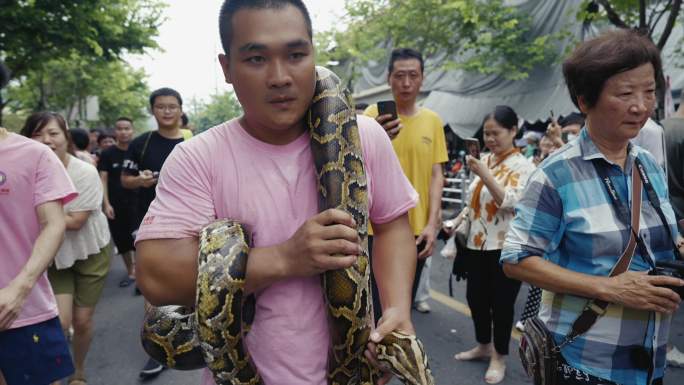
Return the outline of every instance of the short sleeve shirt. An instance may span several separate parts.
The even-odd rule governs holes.
[[[468,213],[471,223],[467,243],[467,247],[474,250],[501,250],[510,222],[514,215],[514,207],[521,195],[530,174],[534,171],[535,167],[525,156],[518,152],[507,157],[501,164],[494,164],[491,153],[483,156],[482,160],[487,165],[492,165],[490,171],[499,185],[504,188],[504,199],[499,206],[485,185],[480,192],[480,211],[475,210],[471,205]],[[482,180],[476,175],[468,189],[468,197],[472,197],[477,186]]]
[[[55,265],[57,269],[64,269],[70,267],[78,260],[85,260],[90,255],[99,253],[101,248],[105,247],[110,242],[110,235],[107,220],[102,211],[103,191],[101,180],[95,167],[90,164],[71,155],[67,167],[67,173],[79,193],[78,197],[64,206],[65,213],[74,212],[90,212],[87,219],[79,230],[66,230],[65,238],[55,257]]]
[[[399,133],[391,142],[399,160],[403,171],[421,198],[415,208],[409,211],[409,219],[414,235],[419,235],[428,223],[430,208],[429,190],[432,174],[433,165],[448,162],[448,156],[444,131],[444,124],[436,113],[422,106],[415,115],[410,116],[398,115],[403,127]],[[373,118],[378,115],[377,104],[368,107],[364,113]]]
[[[648,252],[645,256],[637,247],[629,268],[632,272],[650,270],[649,258],[652,262],[674,259],[672,241],[667,232],[666,225],[676,235],[674,214],[668,198],[666,180],[662,169],[648,152],[635,145],[630,145],[625,170],[608,161],[593,143],[585,127],[577,138],[547,158],[531,176],[519,202],[504,244],[500,261],[514,264],[529,256],[540,256],[566,269],[590,275],[607,277],[622,253],[628,241],[631,227],[620,220],[599,175],[593,165],[594,161],[602,162],[608,169],[608,175],[625,206],[632,206],[631,175],[637,157],[641,161],[654,188],[667,221],[664,225],[643,190],[639,233]],[[666,314],[635,310],[616,304],[609,304],[605,313],[589,330],[560,351],[570,365],[595,376],[625,385],[646,385],[646,370],[636,369],[631,360],[636,345],[651,353],[655,370],[652,378],[662,378],[671,317]],[[560,343],[581,311],[587,303],[587,299],[572,295],[544,291],[539,316],[553,334],[556,342]]]
[[[169,139],[162,136],[156,131],[150,131],[137,137],[131,142],[125,155],[122,170],[123,174],[138,176],[139,171],[148,170],[155,172],[160,172],[164,163],[171,152],[176,145],[184,141],[184,138],[174,139]],[[142,219],[155,197],[156,185],[148,188],[142,186],[138,190],[137,217],[138,223]]]
[[[120,207],[126,205],[137,204],[137,190],[131,190],[123,188],[121,181],[121,174],[126,150],[123,150],[116,146],[112,146],[102,152],[98,164],[98,170],[107,173],[107,186],[108,198],[111,204],[116,207]]]
[[[40,232],[40,226],[36,212],[36,207],[49,201],[60,201],[64,204],[69,202],[78,195],[66,172],[64,166],[53,152],[46,146],[36,141],[11,133],[6,138],[0,141],[0,223],[0,281],[0,287],[5,287],[17,276],[29,259],[35,242]],[[10,328],[17,328],[38,323],[53,318],[58,314],[54,295],[45,273],[43,272],[27,297],[19,315]]]
[[[285,242],[308,219],[318,212],[316,178],[307,132],[291,143],[280,146],[264,143],[249,135],[236,119],[209,130],[178,146],[165,164],[158,184],[157,195],[142,223],[136,242],[147,239],[198,237],[199,229],[218,218],[230,218],[241,222],[250,230],[254,247],[266,247]],[[326,384],[326,365],[330,338],[320,280],[316,277],[282,279],[257,294],[256,315],[246,340],[248,349],[265,382],[269,384]],[[377,123],[366,117],[359,117],[359,127],[368,181],[370,221],[377,223],[386,223],[407,212],[417,202],[417,194],[403,174],[388,137]],[[206,379],[204,384],[211,384],[212,380]]]

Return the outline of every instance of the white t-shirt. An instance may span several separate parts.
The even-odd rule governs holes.
[[[110,242],[110,235],[107,220],[102,211],[103,191],[102,183],[95,167],[71,155],[66,170],[79,195],[77,198],[64,206],[65,213],[87,211],[91,212],[85,224],[78,230],[66,230],[64,241],[55,258],[55,266],[59,269],[65,269],[70,267],[78,260],[85,260],[90,255],[97,253]]]
[[[637,135],[632,141],[632,143],[643,148],[653,155],[658,165],[665,170],[666,169],[665,162],[666,156],[665,151],[664,130],[660,125],[650,118],[649,118]]]

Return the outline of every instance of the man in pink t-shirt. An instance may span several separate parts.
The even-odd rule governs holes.
[[[65,232],[65,223],[62,206],[78,195],[58,157],[45,145],[12,133],[0,126],[0,230],[0,325],[0,384],[46,384],[63,378],[74,372],[65,338],[60,326],[55,298],[45,272],[59,248]]]
[[[310,21],[305,7],[298,1],[283,1],[256,7],[230,0],[224,3],[220,25],[225,54],[219,57],[227,82],[231,83],[244,110],[244,116],[218,126],[176,147],[163,167],[157,188],[157,195],[144,219],[136,240],[138,253],[137,278],[144,295],[152,304],[194,304],[197,268],[198,231],[216,218],[230,218],[243,223],[252,234],[253,247],[250,252],[245,285],[246,292],[256,294],[256,315],[245,343],[266,384],[327,384],[326,369],[330,337],[320,279],[321,272],[351,266],[360,251],[359,239],[350,215],[337,209],[318,213],[316,179],[308,133],[303,119],[312,99],[315,80],[314,59]],[[372,119],[360,116],[358,122],[368,180],[369,216],[375,232],[374,270],[378,279],[384,315],[370,339],[377,342],[394,329],[414,333],[410,318],[411,279],[415,269],[416,251],[406,212],[417,203],[417,194],[404,175],[388,138],[381,126]],[[204,384],[212,384],[211,376],[205,375]],[[386,375],[380,384],[390,380]]]

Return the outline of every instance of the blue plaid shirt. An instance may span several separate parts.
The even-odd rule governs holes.
[[[636,156],[642,162],[661,202],[661,206],[672,232],[676,234],[675,217],[669,202],[665,175],[650,154],[638,146],[630,145],[625,170],[607,160],[594,144],[585,127],[577,138],[545,160],[531,176],[519,202],[504,245],[501,259],[503,263],[515,264],[528,256],[540,256],[567,269],[591,275],[608,276],[628,243],[629,235],[628,224],[621,223],[603,184],[592,163],[592,159],[602,159],[609,164],[609,175],[622,200],[630,199],[627,205],[631,205],[631,173]],[[647,370],[639,370],[632,364],[631,355],[635,346],[643,346],[652,356],[654,368],[652,379],[662,377],[664,373],[666,348],[669,333],[670,317],[665,314],[637,310],[611,304],[590,330],[562,349],[562,355],[570,365],[595,376],[625,385],[644,385],[647,381]],[[656,211],[647,199],[646,191],[642,191],[642,203],[640,231],[650,255],[644,256],[636,250],[629,270],[638,271],[650,270],[650,266],[645,259],[673,260],[672,242]],[[553,334],[557,343],[561,343],[588,300],[577,296],[544,291],[539,316]]]

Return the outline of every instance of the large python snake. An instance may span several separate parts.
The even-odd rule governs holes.
[[[319,210],[337,208],[350,213],[356,222],[363,250],[354,265],[346,269],[328,271],[321,276],[330,324],[331,347],[328,359],[328,383],[336,385],[373,385],[379,375],[363,355],[369,338],[373,312],[369,279],[370,269],[367,247],[368,206],[366,177],[360,138],[351,97],[337,76],[326,68],[316,67],[316,91],[306,117],[311,136],[311,147],[318,179]],[[248,332],[254,302],[252,296],[244,297],[244,284],[250,241],[249,236],[239,223],[229,220],[218,220],[203,228],[200,234],[196,304],[194,309],[177,306],[154,307],[147,310],[141,335],[143,347],[151,357],[171,368],[192,369],[208,366],[217,384],[264,384],[250,358],[241,338]],[[376,347],[378,361],[392,371],[405,385],[434,385],[423,344],[416,337],[395,331],[387,335]]]

